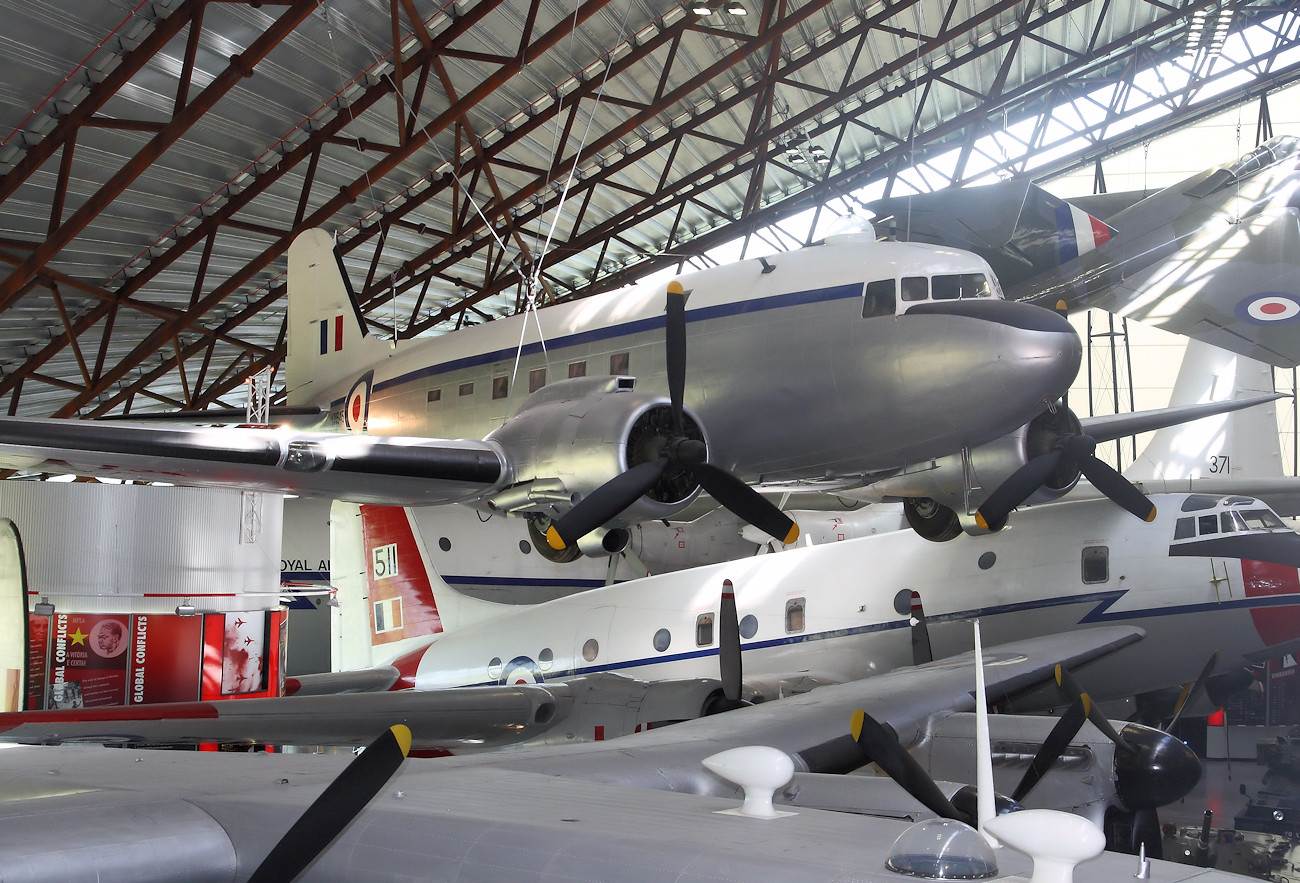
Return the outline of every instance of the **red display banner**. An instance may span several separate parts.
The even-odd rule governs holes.
[[[29,615],[28,709],[37,710],[282,695],[287,621],[282,610],[181,617],[173,614],[94,614],[56,613],[52,616]]]

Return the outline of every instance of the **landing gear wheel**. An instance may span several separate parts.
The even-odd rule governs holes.
[[[922,497],[904,499],[904,512],[908,523],[917,534],[932,542],[945,542],[953,539],[963,532],[956,511],[929,498]]]
[[[552,563],[563,564],[571,563],[581,557],[581,552],[576,543],[559,550],[552,548],[545,536],[553,521],[547,515],[527,518],[529,536],[533,546],[541,556]]]

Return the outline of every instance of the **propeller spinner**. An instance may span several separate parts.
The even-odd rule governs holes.
[[[553,549],[562,550],[613,519],[660,483],[670,471],[684,475],[699,485],[722,505],[742,519],[787,544],[794,542],[800,533],[797,525],[778,508],[728,471],[707,462],[707,449],[695,426],[688,427],[683,411],[686,365],[685,291],[679,282],[673,281],[667,286],[665,347],[671,413],[669,422],[637,446],[650,453],[647,458],[604,483],[551,525],[546,534],[548,543]]]

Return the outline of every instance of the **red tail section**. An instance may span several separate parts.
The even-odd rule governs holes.
[[[372,643],[377,646],[409,638],[438,634],[444,630],[427,570],[405,509],[398,507],[362,505],[360,509],[369,601],[369,613]]]

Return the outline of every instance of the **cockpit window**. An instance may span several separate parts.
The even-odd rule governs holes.
[[[1237,530],[1287,530],[1286,526],[1276,514],[1267,509],[1256,509],[1252,510],[1224,512],[1221,517],[1225,522],[1230,515]]]
[[[1177,520],[1173,539],[1178,540],[1195,537],[1195,520],[1191,517],[1184,517]]]
[[[1214,514],[1201,515],[1198,520],[1198,531],[1199,535],[1204,536],[1218,533],[1217,520]]]
[[[902,282],[902,298],[903,302],[922,301],[927,300],[929,296],[929,281],[927,277],[903,277]]]
[[[1181,506],[1181,510],[1185,512],[1191,512],[1214,507],[1218,503],[1220,498],[1215,496],[1203,494],[1191,494],[1184,501]]]
[[[934,300],[971,299],[991,296],[991,288],[983,273],[967,273],[963,274],[937,275],[932,280],[932,295]]]
[[[880,281],[868,282],[865,288],[862,316],[868,318],[894,315],[896,311],[896,280],[890,279]]]

